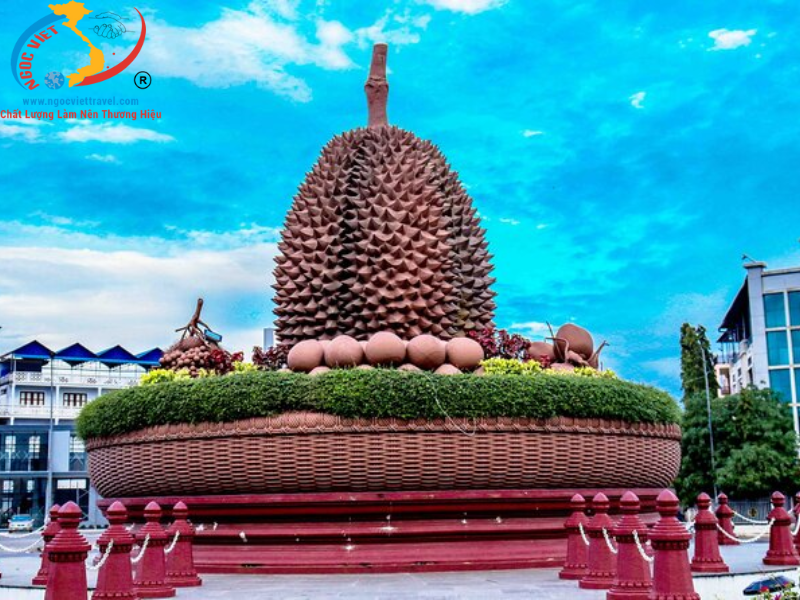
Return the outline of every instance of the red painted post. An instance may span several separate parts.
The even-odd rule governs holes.
[[[86,567],[85,563],[90,546],[85,539],[77,530],[82,517],[82,511],[75,503],[69,502],[59,510],[58,521],[61,529],[47,547],[49,566],[45,600],[87,600],[88,594]]]
[[[719,544],[719,533],[717,529],[718,520],[710,510],[711,499],[706,493],[701,493],[697,499],[698,512],[694,523],[695,533],[694,556],[691,563],[692,572],[713,573],[727,573],[729,569],[720,555]]]
[[[45,545],[41,555],[41,564],[39,570],[32,580],[32,585],[37,586],[42,586],[47,585],[49,566],[49,559],[47,549],[49,544],[60,530],[60,526],[58,523],[58,512],[60,508],[59,504],[54,504],[49,511],[49,521],[42,534]]]
[[[179,501],[174,506],[172,512],[175,521],[166,531],[171,544],[177,532],[178,537],[170,553],[166,557],[166,579],[167,583],[176,587],[189,587],[202,585],[202,581],[198,576],[194,566],[193,551],[193,542],[195,535],[195,529],[187,520],[189,512],[185,503]]]
[[[620,501],[622,517],[617,523],[612,532],[617,541],[618,554],[617,559],[617,574],[611,588],[607,593],[607,600],[640,600],[648,598],[652,583],[649,563],[642,556],[637,546],[633,532],[636,530],[640,544],[644,546],[648,536],[648,530],[639,518],[640,506],[639,498],[632,492],[628,491],[622,497]]]
[[[146,523],[136,534],[136,539],[142,546],[140,552],[145,552],[137,566],[134,578],[134,584],[139,598],[162,598],[175,597],[176,590],[165,582],[165,561],[164,548],[168,541],[167,535],[160,523],[163,512],[157,502],[150,502],[145,508],[144,514]]]
[[[584,531],[589,521],[585,514],[586,504],[584,497],[576,493],[571,499],[571,506],[572,512],[564,524],[568,536],[567,541],[567,555],[564,568],[559,572],[559,578],[567,580],[579,580],[585,575],[587,566],[587,547],[581,533],[581,527]]]
[[[726,532],[732,536],[734,535],[734,529],[732,521],[734,513],[728,504],[728,498],[726,494],[720,493],[718,497],[718,507],[715,513],[721,528]],[[738,541],[731,539],[718,530],[718,541],[719,545],[739,545]]]
[[[592,500],[592,508],[595,512],[594,516],[590,519],[586,529],[590,543],[587,555],[587,569],[586,573],[579,583],[579,587],[583,589],[611,589],[616,573],[616,558],[607,544],[603,530],[610,531],[614,524],[608,514],[609,506],[609,499],[602,493],[597,493]]]
[[[649,596],[649,600],[700,600],[700,596],[694,590],[688,555],[688,549],[691,535],[677,518],[679,500],[668,488],[660,493],[656,502],[656,508],[660,515],[660,519],[650,532],[650,538],[654,553],[653,587]]]
[[[125,526],[127,519],[127,510],[121,502],[114,502],[107,511],[107,518],[110,524],[98,540],[98,546],[103,557],[110,543],[113,541],[108,557],[103,565],[99,569],[96,588],[91,600],[138,600],[139,597],[134,589],[131,566],[130,555],[134,542],[134,538],[128,531]]]
[[[765,565],[780,565],[793,566],[800,565],[800,557],[793,544],[791,533],[791,517],[784,507],[785,497],[781,492],[774,492],[771,497],[771,501],[773,508],[767,516],[768,520],[774,520],[770,533],[769,548],[763,560]]]
[[[793,512],[795,520],[795,526],[800,517],[800,492],[797,492],[794,496],[794,501]],[[793,541],[796,550],[800,555],[800,528],[799,526],[797,532],[795,535]]]

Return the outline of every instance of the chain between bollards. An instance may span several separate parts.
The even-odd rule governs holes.
[[[42,543],[43,539],[39,539],[29,546],[22,549],[18,549],[10,548],[0,544],[0,550],[10,553],[19,553],[17,554],[27,553],[36,548]]]
[[[644,548],[641,543],[639,538],[638,531],[635,529],[632,531],[635,543],[640,554],[643,559],[648,563],[652,564],[654,561],[654,557],[649,556]]]
[[[175,535],[171,543],[164,551],[165,555],[169,555],[174,549],[177,543],[180,536],[180,531],[176,531]]]
[[[755,520],[745,516],[733,510],[733,515],[743,520],[752,524],[759,525],[767,525],[768,521]]]
[[[33,535],[40,534],[43,532],[47,525],[43,525],[43,526],[33,531],[23,534],[16,534],[6,533],[0,532],[0,537],[12,539],[21,539],[33,536]]]
[[[148,533],[145,538],[140,551],[136,557],[131,559],[131,564],[138,564],[142,559],[147,549],[150,539],[150,534]]]
[[[614,547],[607,530],[605,529],[607,528],[602,528],[602,530],[604,537],[606,543],[611,553],[615,555],[618,554],[618,548]]]
[[[110,554],[114,544],[114,539],[110,540],[102,557],[99,562],[95,565],[87,565],[87,570],[94,572],[99,570],[106,562]]]
[[[763,537],[768,534],[775,521],[776,520],[772,519],[765,525],[767,525],[763,531],[755,537],[751,538],[739,538],[730,534],[726,531],[718,524],[716,525],[717,529],[727,537],[732,540],[741,543],[751,543],[757,541]]]
[[[578,524],[580,534],[584,544],[588,547],[590,544],[590,542],[586,536],[582,522]]]

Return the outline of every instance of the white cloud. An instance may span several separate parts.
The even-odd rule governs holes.
[[[509,330],[519,332],[528,337],[546,337],[550,335],[550,330],[546,323],[542,322],[531,321],[531,322],[514,323],[509,326]]]
[[[524,129],[522,133],[524,137],[528,138],[536,136],[540,136],[544,134],[544,132],[539,130]]]
[[[647,370],[654,372],[665,379],[676,380],[680,377],[680,356],[675,356],[673,357],[666,357],[649,361],[642,362],[642,366]]]
[[[105,163],[119,164],[119,161],[115,155],[109,154],[102,155],[102,154],[93,153],[86,156],[86,159],[100,162]]]
[[[723,28],[711,31],[708,35],[714,40],[714,46],[708,50],[729,50],[744,46],[750,45],[753,36],[757,33],[757,29],[741,30],[730,30]]]
[[[387,11],[383,16],[370,26],[357,29],[355,34],[359,47],[363,48],[373,43],[386,43],[394,45],[404,45],[415,44],[420,41],[420,32],[426,29],[430,19],[429,14],[418,17],[413,17],[407,12],[401,15],[395,14],[391,11]]]
[[[5,117],[0,119],[0,138],[16,139],[27,142],[35,142],[40,141],[41,137],[40,127],[51,124],[38,119],[24,118],[18,119]]]
[[[129,144],[141,141],[149,141],[162,143],[176,141],[172,136],[149,129],[131,127],[125,124],[80,122],[79,124],[57,134],[62,141],[69,143],[77,142],[81,143],[93,141],[115,144]]]
[[[547,228],[550,225],[546,223],[540,223],[536,225],[536,229],[538,230],[542,230]]]
[[[507,224],[514,226],[520,225],[520,221],[517,220],[512,218],[501,218],[498,220],[502,223]]]
[[[470,14],[475,14],[503,6],[508,0],[427,0],[426,3],[437,9]]]
[[[62,347],[78,340],[95,349],[119,343],[133,350],[143,350],[157,345],[163,348],[175,340],[174,329],[185,323],[192,311],[197,297],[205,298],[205,320],[225,336],[224,345],[231,350],[244,350],[248,356],[252,345],[261,344],[261,328],[270,325],[273,319],[269,304],[272,262],[277,250],[276,244],[258,242],[245,236],[236,247],[223,250],[208,249],[201,244],[161,240],[152,246],[139,240],[117,243],[118,249],[103,250],[104,240],[84,235],[83,241],[99,249],[51,247],[49,239],[40,233],[57,228],[38,228],[41,236],[33,239],[47,239],[48,245],[13,245],[2,248],[5,260],[0,265],[0,326],[0,353],[35,338],[49,346]],[[170,249],[170,254],[155,254],[150,251]]]
[[[646,95],[646,91],[639,91],[629,97],[630,104],[636,109],[640,109],[644,108],[642,103],[645,99]]]

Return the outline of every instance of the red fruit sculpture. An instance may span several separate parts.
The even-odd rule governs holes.
[[[363,341],[375,332],[390,330],[406,340],[426,332],[446,340],[464,332],[491,326],[494,309],[490,258],[484,233],[469,196],[437,147],[409,132],[387,124],[386,111],[388,84],[385,77],[387,45],[378,43],[374,48],[371,68],[366,87],[369,111],[369,125],[336,136],[323,148],[320,158],[301,185],[286,218],[275,274],[277,333],[280,340],[290,345],[306,339],[324,339],[346,334]]]

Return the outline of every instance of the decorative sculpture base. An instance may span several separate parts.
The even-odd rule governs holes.
[[[192,522],[198,527],[194,552],[197,571],[207,573],[316,573],[440,571],[562,567],[566,554],[565,518],[570,512],[570,499],[576,492],[590,498],[601,490],[611,500],[611,514],[616,516],[624,489],[531,489],[527,490],[471,490],[424,492],[378,492],[210,496],[199,497],[119,498],[126,506],[133,522],[142,522],[144,506],[153,499],[168,510],[181,499],[188,505]],[[633,489],[642,502],[642,521],[649,523],[656,521],[655,499],[661,489]],[[105,511],[115,499],[100,500],[99,507]]]

